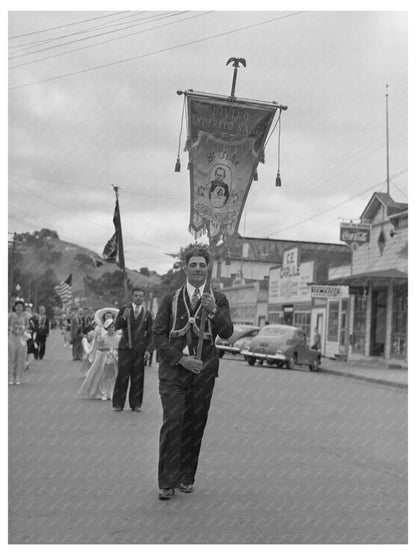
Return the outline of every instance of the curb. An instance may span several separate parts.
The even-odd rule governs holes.
[[[318,372],[337,376],[342,377],[353,379],[360,381],[364,381],[370,383],[375,383],[381,385],[408,390],[408,384],[404,384],[396,382],[393,382],[386,380],[353,374],[347,372],[343,372],[331,370],[320,368]]]

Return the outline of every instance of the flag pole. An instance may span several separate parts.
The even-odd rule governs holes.
[[[126,272],[124,254],[123,242],[121,221],[121,217],[119,204],[118,191],[119,187],[112,185],[116,198],[116,206],[117,222],[116,231],[117,235],[118,255],[120,268],[122,269],[123,275],[123,281],[125,294],[127,299],[128,293],[127,275]],[[131,327],[130,315],[127,318],[128,344],[130,349],[132,348]]]

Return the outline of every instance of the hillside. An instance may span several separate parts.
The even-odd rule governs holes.
[[[17,240],[15,246],[15,261],[16,269],[20,275],[30,275],[35,279],[49,270],[53,270],[57,282],[66,280],[72,273],[72,288],[74,297],[87,297],[84,285],[84,277],[99,279],[106,273],[113,273],[121,270],[117,264],[107,263],[98,266],[96,261],[101,259],[100,255],[90,249],[52,237],[45,238],[41,241],[34,241],[31,236],[26,240]],[[144,275],[136,270],[126,269],[127,276],[131,283],[149,290],[160,284],[161,278],[156,272],[149,271],[149,275]]]

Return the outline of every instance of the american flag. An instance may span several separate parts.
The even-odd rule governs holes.
[[[70,302],[72,299],[72,274],[70,274],[68,278],[64,281],[55,286],[54,288],[56,292],[59,296],[60,297],[63,304]]]

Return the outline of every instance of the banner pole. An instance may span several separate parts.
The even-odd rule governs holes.
[[[202,352],[204,332],[207,318],[208,314],[206,309],[203,307],[201,314],[201,319],[198,340],[196,357],[198,360],[202,360]],[[212,274],[213,264],[214,246],[212,242],[210,242],[209,251],[209,263],[208,268],[205,285],[203,293],[209,293],[211,285]]]

